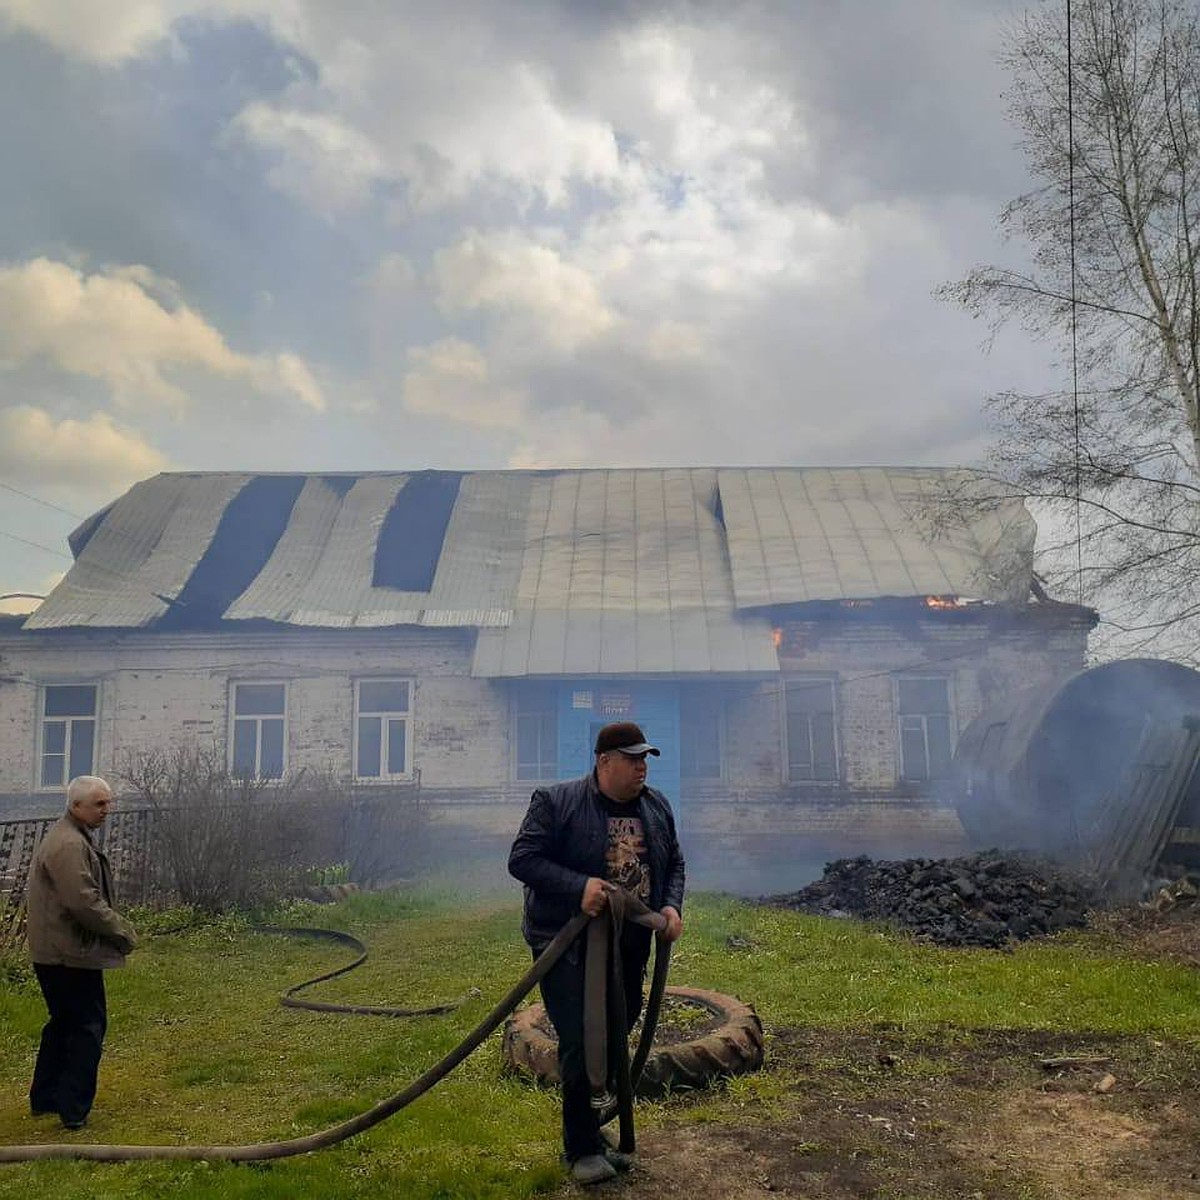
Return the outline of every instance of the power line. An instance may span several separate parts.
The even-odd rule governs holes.
[[[137,580],[138,568],[134,567],[126,570],[116,569],[95,561],[88,561],[84,566],[89,570],[110,576],[129,585],[136,591],[152,597],[168,606],[180,605],[184,603],[176,598],[166,596]],[[15,541],[70,561],[74,565],[79,561],[69,554],[12,533],[6,530],[0,529],[0,536],[7,537]],[[170,560],[189,566],[186,561],[176,555],[170,555]],[[191,564],[189,570],[194,568],[195,564]]]
[[[1077,603],[1083,604],[1081,447],[1081,418],[1079,400],[1078,367],[1078,315],[1076,235],[1075,163],[1072,18],[1072,1],[1066,0],[1067,100],[1068,132],[1068,207],[1069,231],[1070,318],[1073,418],[1074,422],[1074,473],[1077,579]]]
[[[82,515],[52,502],[48,501],[0,480],[0,488],[38,504],[66,515],[78,520],[85,519]]]
[[[32,540],[28,539],[12,533],[6,530],[0,529],[0,536],[7,537],[15,541],[34,548],[42,550],[55,556],[73,561],[72,556],[61,551]]]
[[[87,569],[99,572],[131,585],[135,590],[163,601],[168,598],[137,580],[138,568],[118,569],[90,560],[85,564]],[[41,498],[0,480],[1,488],[45,507],[67,515],[76,520],[87,520],[83,515]],[[76,556],[0,528],[1,536],[69,561],[74,566],[79,560]],[[170,554],[163,557],[186,568],[190,574],[197,564],[174,554]],[[106,529],[106,536],[132,542],[133,536],[123,531]],[[181,603],[177,600],[169,599],[168,604]]]

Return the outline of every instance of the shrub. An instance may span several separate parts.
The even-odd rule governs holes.
[[[427,850],[425,838],[426,820],[417,789],[380,789],[373,788],[352,795],[346,804],[342,826],[344,853],[337,858],[348,863],[348,879],[365,887],[394,882],[411,873],[423,861]]]
[[[276,782],[232,776],[217,751],[189,744],[166,751],[149,751],[129,760],[122,779],[154,815],[148,869],[152,874],[155,891],[170,893],[177,902],[208,913],[272,902],[291,892],[309,863],[324,858],[317,845],[321,831],[313,826],[313,805],[305,803],[296,780]]]
[[[154,816],[147,870],[152,874],[151,891],[170,894],[174,901],[208,913],[270,905],[296,893],[315,874],[337,874],[337,880],[369,885],[397,876],[416,851],[419,808],[411,794],[407,800],[390,793],[355,796],[332,770],[305,769],[279,782],[231,776],[220,753],[215,749],[192,744],[130,757],[121,779]]]

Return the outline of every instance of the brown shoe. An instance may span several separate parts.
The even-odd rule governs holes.
[[[617,1170],[604,1154],[594,1154],[581,1157],[573,1162],[570,1167],[570,1173],[573,1180],[584,1186],[590,1186],[611,1180],[617,1177]]]

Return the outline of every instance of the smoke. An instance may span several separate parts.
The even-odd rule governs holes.
[[[1084,858],[1110,836],[1115,805],[1157,803],[1153,795],[1132,791],[1136,752],[1150,730],[1178,730],[1185,715],[1200,715],[1200,673],[1165,660],[1132,659],[1096,667],[1050,685],[1025,690],[983,711],[961,736],[956,761],[957,805],[965,828],[977,845],[1011,846],[1073,860]]]

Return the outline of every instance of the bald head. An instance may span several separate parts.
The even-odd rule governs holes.
[[[113,796],[111,788],[103,778],[84,774],[71,780],[67,789],[67,811],[88,828],[98,828],[105,820],[112,806]]]

